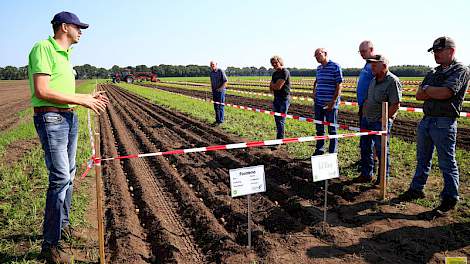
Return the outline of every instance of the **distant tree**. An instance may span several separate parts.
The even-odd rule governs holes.
[[[113,65],[109,70],[104,68],[98,68],[89,64],[85,64],[74,67],[77,79],[109,78],[113,73],[125,70],[132,72],[146,72],[150,71],[155,73],[160,77],[189,77],[208,76],[210,72],[210,67],[206,65],[168,65],[162,64],[149,67],[145,65],[129,66],[123,68],[117,65]],[[230,66],[226,70],[226,74],[230,76],[271,76],[274,71],[274,68],[256,67],[252,66],[242,68]],[[431,70],[432,67],[420,65],[401,65],[397,66],[391,66],[390,70],[399,77],[421,77]],[[13,66],[0,67],[0,79],[5,80],[28,79],[27,65],[18,68]],[[288,68],[292,76],[297,76],[312,77],[316,76],[316,69],[302,68]],[[360,72],[361,68],[343,68],[343,76],[358,76]]]
[[[135,67],[135,71],[138,72],[148,72],[149,70],[149,68],[145,65],[138,65]]]
[[[112,72],[110,73],[115,73],[120,71],[121,68],[117,65],[113,65],[110,70]]]
[[[425,76],[432,68],[428,66],[420,65],[402,65],[398,66],[392,66],[390,67],[390,71],[400,77],[412,77]]]
[[[19,79],[18,70],[16,67],[12,66],[6,66],[2,71],[2,79],[7,80],[14,80]]]

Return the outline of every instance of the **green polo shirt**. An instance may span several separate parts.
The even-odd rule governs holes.
[[[66,108],[73,107],[73,105],[63,104],[58,104],[37,98],[35,95],[35,91],[33,79],[33,75],[39,73],[50,75],[49,88],[55,91],[65,94],[75,94],[75,77],[73,72],[73,68],[70,62],[70,58],[71,48],[65,50],[59,46],[55,39],[50,37],[46,40],[40,41],[34,45],[29,55],[28,64],[28,74],[31,93],[31,102],[33,107],[50,106],[61,108]]]
[[[365,116],[369,122],[377,122],[381,121],[382,111],[382,102],[388,102],[389,107],[392,105],[400,102],[402,98],[402,86],[398,77],[389,71],[388,71],[383,80],[378,82],[375,77],[371,82],[368,89],[368,93],[364,105],[365,112]]]

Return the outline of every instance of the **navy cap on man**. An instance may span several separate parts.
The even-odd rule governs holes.
[[[59,13],[54,16],[52,21],[50,22],[53,24],[62,24],[60,23],[72,24],[77,25],[79,28],[84,29],[88,28],[89,26],[88,24],[84,23],[82,23],[76,15],[70,12],[66,12],[64,11]]]

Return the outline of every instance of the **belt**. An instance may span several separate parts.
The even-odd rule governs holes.
[[[57,112],[55,113],[62,112],[73,112],[74,110],[74,108],[61,108],[45,106],[46,107],[34,107],[34,113],[38,113],[53,112]]]

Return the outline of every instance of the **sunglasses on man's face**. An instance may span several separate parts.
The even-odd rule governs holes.
[[[440,48],[438,49],[433,49],[431,52],[431,53],[436,54],[441,52],[447,49],[445,48]]]

